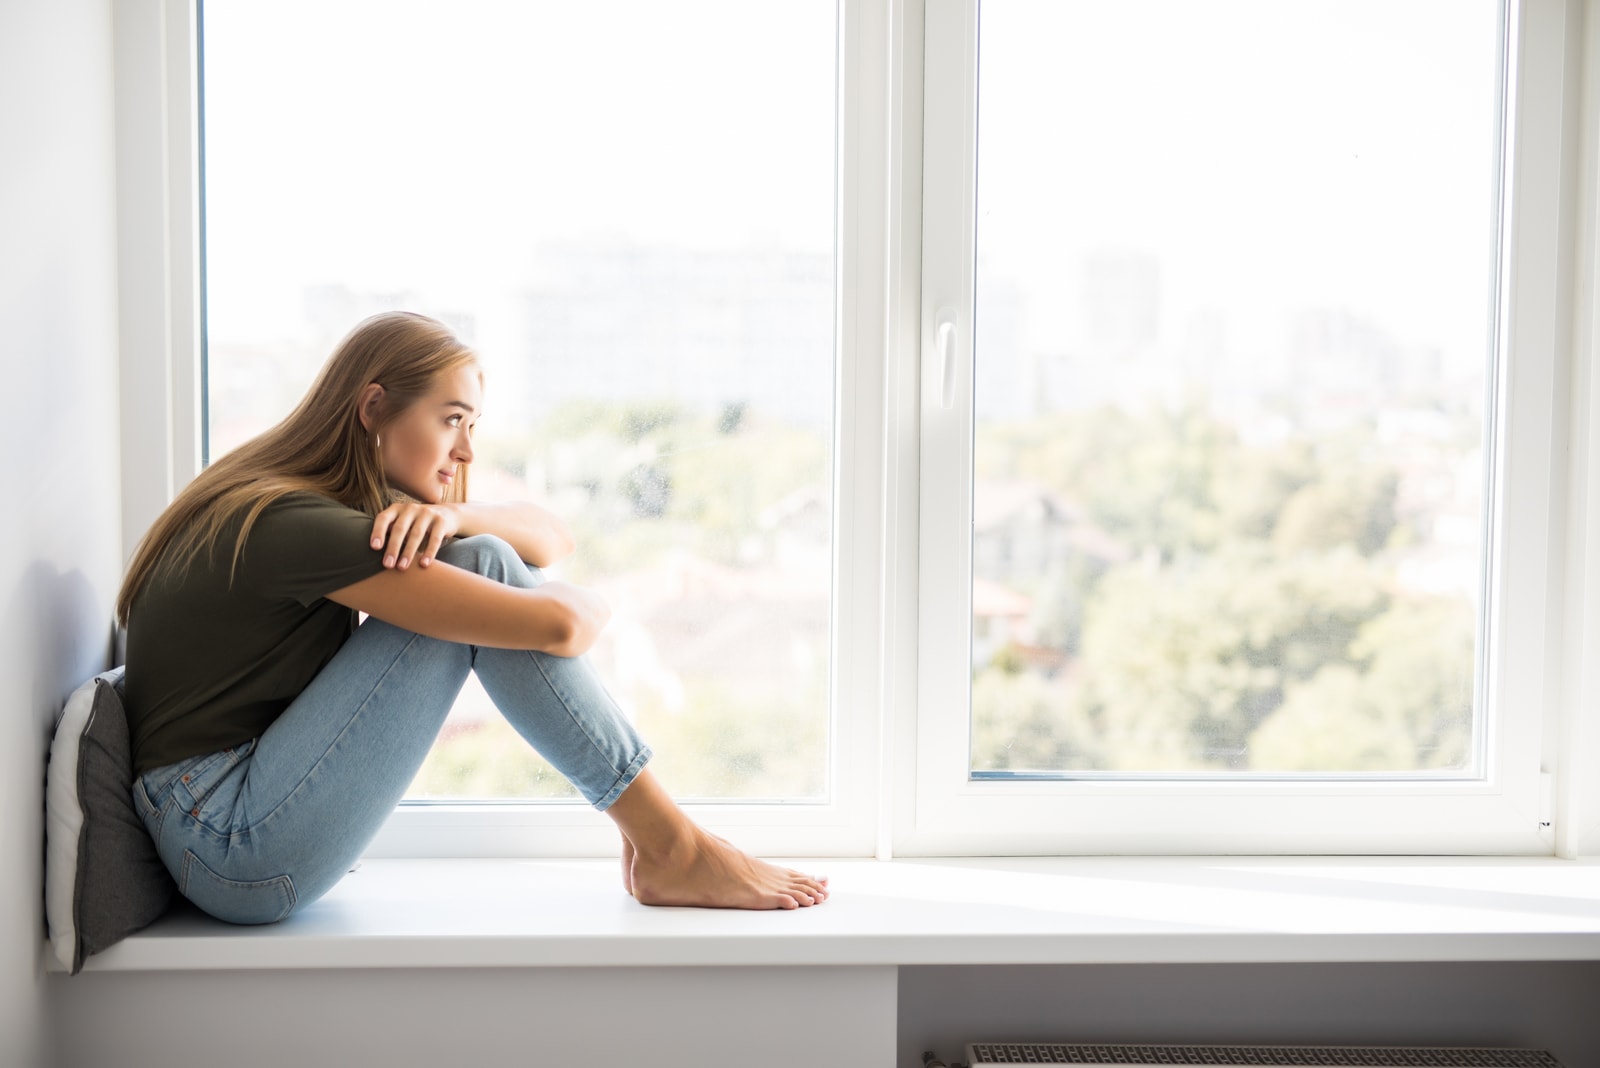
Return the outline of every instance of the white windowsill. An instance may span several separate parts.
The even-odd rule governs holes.
[[[584,860],[368,860],[321,901],[279,926],[231,928],[185,908],[87,962],[87,971],[313,968],[1002,964],[1600,960],[1600,859],[1565,861],[1547,858],[1306,858],[1027,858],[798,862],[830,877],[835,896],[824,906],[784,913],[645,908],[623,894],[615,862]]]

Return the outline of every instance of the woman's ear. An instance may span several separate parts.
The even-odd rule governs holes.
[[[358,416],[364,429],[370,431],[381,413],[385,392],[384,387],[377,383],[369,383],[361,392],[358,402]]]

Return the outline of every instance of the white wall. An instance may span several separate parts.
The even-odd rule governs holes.
[[[354,1068],[436,1068],[441,1065],[580,1065],[586,1068],[704,1068],[826,1065],[830,1068],[887,1068],[894,1063],[896,968],[874,967],[543,968],[111,973],[86,972],[60,983],[51,1000],[63,1068],[150,1064],[168,1068],[278,1068],[283,1065],[348,1065]],[[173,1042],[174,1006],[181,1006],[183,1041]]]
[[[105,666],[109,653],[112,604],[121,566],[117,437],[117,322],[111,0],[5,0],[0,5],[0,368],[5,413],[0,418],[0,465],[9,473],[0,520],[0,813],[0,1067],[47,1063],[42,945],[42,781],[52,719],[72,685]]]

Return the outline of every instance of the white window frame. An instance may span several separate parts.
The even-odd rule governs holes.
[[[1515,433],[1506,439],[1496,621],[1507,638],[1491,683],[1497,702],[1529,711],[1498,739],[1485,783],[1338,789],[1352,805],[1327,805],[1328,783],[1288,789],[1210,783],[968,784],[965,722],[952,721],[940,658],[966,669],[938,624],[967,617],[945,569],[962,552],[925,533],[926,524],[963,528],[971,504],[952,492],[948,448],[962,434],[932,390],[937,357],[932,316],[951,302],[969,325],[971,284],[938,273],[963,260],[933,235],[924,256],[924,218],[947,215],[950,146],[939,143],[949,110],[951,55],[967,64],[974,0],[841,0],[839,122],[835,627],[830,801],[821,805],[694,805],[695,817],[763,855],[895,856],[1018,853],[1239,852],[1600,853],[1600,788],[1587,785],[1600,755],[1600,567],[1600,496],[1585,489],[1600,469],[1600,442],[1588,414],[1600,408],[1600,383],[1590,371],[1597,333],[1595,120],[1599,98],[1600,19],[1584,20],[1582,0],[1517,0],[1514,145],[1502,351],[1519,353],[1502,398]],[[200,464],[201,340],[197,10],[194,0],[119,0],[115,14],[124,556]],[[370,855],[449,856],[615,855],[617,841],[606,820],[581,806],[542,804],[401,807]],[[970,337],[957,330],[955,412],[970,389]],[[924,69],[931,144],[924,159]]]
[[[1497,443],[1490,538],[1487,699],[1493,710],[1482,779],[1363,781],[1180,780],[974,781],[969,774],[970,601],[974,248],[978,0],[929,0],[927,21],[922,333],[922,619],[914,822],[895,841],[900,851],[1090,853],[1349,852],[1550,853],[1554,842],[1542,743],[1550,728],[1549,669],[1544,653],[1561,588],[1548,551],[1565,506],[1548,428],[1559,421],[1556,373],[1565,356],[1552,328],[1557,321],[1559,214],[1564,106],[1562,12],[1547,3],[1510,4],[1506,41],[1505,208],[1500,219],[1500,305],[1496,313],[1499,381],[1492,420],[1506,431]]]

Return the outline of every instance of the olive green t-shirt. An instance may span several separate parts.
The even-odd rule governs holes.
[[[231,586],[230,576],[238,519],[223,531],[212,554],[202,551],[188,569],[158,570],[131,605],[127,636],[126,704],[137,773],[240,744],[260,736],[338,651],[359,621],[355,611],[326,599],[325,595],[382,571],[381,553],[370,546],[373,517],[317,495],[299,492],[280,499],[264,510],[252,527]]]

